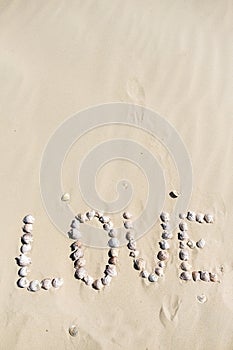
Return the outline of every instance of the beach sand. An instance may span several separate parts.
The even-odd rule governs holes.
[[[232,38],[232,1],[221,0],[191,1],[138,1],[54,1],[0,1],[0,38],[1,182],[1,239],[0,308],[1,350],[50,349],[103,349],[151,350],[158,349],[233,350],[233,254],[232,227],[233,223],[232,158],[233,141],[232,134],[232,59],[233,55]],[[97,105],[111,102],[127,102],[150,108],[167,120],[179,133],[190,156],[193,172],[193,189],[189,210],[211,212],[215,215],[214,225],[192,226],[192,236],[196,240],[202,237],[207,241],[205,249],[193,256],[193,266],[197,269],[213,270],[219,274],[221,283],[182,283],[179,279],[178,240],[172,239],[171,255],[164,279],[154,284],[147,285],[132,267],[127,248],[123,247],[120,252],[118,275],[104,291],[97,292],[74,279],[72,263],[69,258],[71,241],[51,223],[41,200],[39,177],[42,155],[51,136],[60,124],[78,111]],[[104,130],[94,130],[91,135],[84,135],[71,150],[63,166],[63,183],[65,191],[71,193],[73,212],[83,212],[89,208],[81,196],[77,184],[78,163],[86,153],[99,142],[116,137],[134,138],[158,156],[165,172],[167,195],[164,209],[169,211],[175,203],[167,194],[178,185],[171,158],[153,137],[138,130],[127,131],[120,126],[106,125]],[[22,219],[28,213],[35,215],[31,278],[40,279],[50,276],[64,277],[64,286],[58,291],[31,293],[16,286],[17,268],[14,259],[19,253]],[[125,175],[133,184],[136,197],[129,206],[134,215],[139,216],[145,200],[146,184],[142,174],[133,165],[120,161],[107,164],[97,179],[97,188],[106,200],[114,200],[114,184]],[[151,268],[161,232],[158,221],[149,233],[138,241],[138,247]],[[107,250],[86,248],[85,253],[91,274],[99,276],[106,262]],[[72,324],[77,324],[80,335],[72,338],[67,331]],[[202,304],[197,301],[197,295],[206,294],[207,302]]]

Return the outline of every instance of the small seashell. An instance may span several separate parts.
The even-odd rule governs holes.
[[[114,248],[118,248],[120,244],[119,240],[117,238],[113,237],[114,238],[111,238],[108,242],[109,247]]]
[[[27,266],[31,264],[31,259],[27,256],[23,254],[20,255],[20,256],[16,258],[18,265],[24,267],[22,266]]]
[[[135,238],[133,233],[129,231],[126,233],[126,239],[130,241],[130,240],[134,240]]]
[[[28,233],[27,233],[23,235],[22,238],[22,242],[26,244],[32,243],[33,242],[33,238],[32,234]]]
[[[127,220],[131,219],[132,218],[132,214],[131,214],[128,212],[124,212],[123,214],[123,218]]]
[[[94,279],[89,275],[85,275],[83,278],[83,280],[87,286],[92,286],[94,281]]]
[[[129,255],[129,256],[133,258],[137,258],[139,255],[139,251],[137,250],[133,251],[131,251]]]
[[[125,229],[133,229],[133,225],[132,221],[125,221],[124,224]]]
[[[52,286],[56,289],[60,288],[64,283],[64,280],[61,278],[54,278],[52,281]]]
[[[144,270],[146,266],[146,263],[144,259],[140,258],[136,259],[134,261],[134,268],[137,270]]]
[[[78,229],[78,231],[80,227],[80,223],[77,219],[73,219],[75,220],[72,220],[72,222],[70,226],[70,227],[74,229]]]
[[[206,222],[207,223],[213,223],[214,219],[213,215],[211,214],[205,214],[204,219]]]
[[[192,273],[192,277],[195,282],[200,280],[200,272],[196,271],[193,271]]]
[[[191,280],[192,276],[193,275],[189,272],[185,271],[186,272],[182,272],[180,275],[180,279],[182,280],[186,280],[185,281]]]
[[[107,265],[106,270],[106,274],[112,277],[116,276],[117,274],[116,266],[114,265]]]
[[[141,277],[144,278],[148,278],[149,276],[149,272],[145,270],[142,270],[140,274]]]
[[[205,244],[206,243],[204,239],[200,239],[200,240],[196,242],[196,246],[201,249],[204,248]]]
[[[210,281],[213,282],[219,282],[218,275],[215,273],[209,273],[210,277]]]
[[[74,228],[72,228],[68,233],[69,238],[75,240],[76,240],[80,239],[82,235],[81,234],[79,230]]]
[[[116,265],[117,265],[118,261],[118,258],[116,257],[111,257],[109,260],[109,264]]]
[[[190,249],[194,249],[196,246],[195,242],[191,240],[188,240],[187,245]]]
[[[204,214],[202,213],[197,213],[196,216],[196,221],[199,223],[204,223]]]
[[[94,281],[93,284],[93,288],[97,290],[101,290],[103,288],[103,284],[101,279],[98,279]]]
[[[170,247],[169,243],[165,240],[163,240],[159,242],[159,245],[162,250],[166,250],[170,248]]]
[[[104,230],[109,232],[112,228],[113,230],[113,226],[112,222],[108,222],[108,223],[103,224],[103,228]]]
[[[104,215],[104,212],[102,211],[96,211],[95,216],[95,217],[99,218],[98,219]]]
[[[187,261],[183,261],[180,265],[180,268],[184,271],[190,271],[192,267]]]
[[[188,230],[188,226],[186,222],[180,222],[179,227],[181,231],[187,231]]]
[[[76,325],[72,325],[69,329],[69,333],[72,337],[76,337],[78,334],[78,329]]]
[[[180,213],[179,216],[180,219],[184,220],[186,218],[186,214],[184,213]]]
[[[52,280],[50,278],[46,278],[42,280],[41,283],[41,288],[46,289],[44,290],[49,290],[52,286]]]
[[[29,285],[28,290],[34,292],[36,292],[40,290],[41,289],[41,285],[40,281],[36,280],[34,280],[30,282]]]
[[[196,217],[196,213],[191,211],[188,211],[187,215],[187,219],[190,221],[195,221]]]
[[[97,213],[93,210],[92,210],[88,212],[87,211],[86,216],[89,221],[93,220],[96,214]]]
[[[184,249],[180,250],[179,255],[180,260],[187,261],[189,260],[189,254],[187,250],[182,250]]]
[[[99,219],[99,220],[102,224],[107,223],[111,222],[110,221],[110,218],[106,216],[101,216]]]
[[[83,267],[79,267],[81,268],[77,268],[75,272],[75,277],[78,279],[84,279],[87,275],[86,269]]]
[[[176,190],[174,190],[169,193],[170,197],[174,198],[178,198],[180,196],[180,192]]]
[[[160,268],[165,268],[166,266],[166,265],[165,261],[160,261],[159,260],[158,265]]]
[[[71,256],[73,260],[78,260],[78,259],[83,257],[84,255],[83,250],[80,248],[77,249],[77,250],[73,252]]]
[[[169,253],[166,251],[159,251],[158,255],[157,253],[157,257],[160,261],[164,261],[169,259]]]
[[[188,239],[189,237],[187,231],[182,231],[178,233],[178,239],[182,241]]]
[[[169,222],[165,222],[167,223],[162,223],[161,226],[163,229],[164,230],[165,230],[169,231],[171,228],[171,226]]]
[[[151,273],[150,275],[149,273],[148,279],[149,281],[153,283],[153,282],[157,282],[158,280],[158,275],[154,274],[156,273]]]
[[[203,303],[207,302],[207,298],[204,294],[200,294],[202,295],[197,296],[197,300],[201,303]]]
[[[206,282],[210,282],[210,276],[208,271],[200,271],[200,278],[201,280]]]
[[[61,198],[62,201],[67,202],[65,201],[70,201],[70,194],[68,193],[64,193]]]
[[[112,277],[109,275],[105,275],[102,279],[102,284],[105,286],[109,286],[112,280]]]
[[[32,247],[30,243],[26,244],[24,244],[20,247],[22,248],[20,249],[23,254],[25,254],[31,251]]]
[[[26,266],[22,267],[21,267],[18,272],[19,276],[24,277],[26,277],[28,275],[29,271],[28,267]]]
[[[109,256],[112,257],[118,257],[119,255],[119,250],[117,249],[111,248],[109,252]]]
[[[31,233],[33,229],[33,225],[31,224],[25,224],[23,228],[23,231],[27,233]]]
[[[162,236],[162,238],[166,240],[171,239],[173,238],[173,234],[170,232],[168,232],[164,231],[161,236]]]
[[[33,224],[35,222],[35,218],[31,215],[26,215],[23,220],[24,223],[27,224]]]
[[[169,213],[165,212],[162,212],[160,216],[161,221],[165,222],[170,221],[170,217]]]
[[[128,249],[130,250],[134,250],[134,252],[137,248],[136,245],[136,241],[134,240],[130,240],[128,244],[127,245]]]
[[[77,220],[81,223],[85,223],[87,220],[87,218],[85,214],[83,214],[79,213],[75,218]]]
[[[159,277],[163,277],[164,276],[164,272],[162,268],[158,267],[156,267],[155,270],[155,274],[159,276]]]
[[[86,265],[86,261],[85,258],[80,258],[76,260],[75,259],[74,266],[76,268],[84,267]]]
[[[28,288],[29,284],[29,282],[27,278],[25,277],[21,277],[23,278],[20,278],[17,282],[18,287],[23,288]]]
[[[77,241],[73,243],[72,242],[71,249],[72,251],[78,249],[76,248],[81,248],[82,246],[81,240],[80,242],[79,240]]]
[[[181,249],[185,249],[186,247],[186,245],[184,241],[180,241],[182,242],[179,242],[179,248]]]
[[[115,229],[110,229],[109,233],[108,231],[108,236],[112,238],[116,238],[118,234],[117,230]]]

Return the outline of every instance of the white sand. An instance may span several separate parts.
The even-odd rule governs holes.
[[[1,290],[0,305],[1,349],[33,350],[42,349],[162,349],[231,350],[233,346],[233,311],[232,170],[232,60],[233,54],[232,39],[233,1],[167,1],[56,1],[0,1],[0,51],[1,169],[1,272],[0,276]],[[179,132],[190,154],[193,166],[194,190],[189,209],[215,212],[216,221],[214,225],[193,230],[194,239],[205,237],[208,246],[192,259],[194,266],[219,272],[221,284],[190,283],[183,285],[178,278],[177,240],[173,240],[171,258],[164,280],[155,285],[146,286],[132,267],[126,247],[121,251],[119,274],[110,287],[99,294],[74,279],[72,264],[69,258],[69,241],[51,223],[43,207],[40,195],[39,172],[42,153],[52,133],[66,118],[80,110],[94,105],[113,101],[130,102],[147,106],[166,118]],[[33,261],[32,278],[60,275],[66,280],[64,286],[60,291],[34,294],[16,288],[17,268],[13,259],[18,255],[22,216],[30,212],[36,217],[35,234],[32,256]],[[159,240],[158,225],[138,243],[148,264],[152,265],[154,248]],[[86,207],[73,185],[76,176],[70,167],[64,174],[64,181],[73,197],[74,211],[84,211]],[[106,261],[106,252],[87,248],[86,255],[95,265],[89,267],[93,274],[99,274]],[[95,137],[80,141],[82,146],[77,155],[73,152],[67,164],[72,164],[72,159],[78,161],[95,141],[104,140],[105,135],[96,132]],[[139,173],[129,166],[127,173],[135,186],[135,191],[144,199]],[[121,163],[106,168],[102,175],[106,181],[112,172],[114,182],[122,177]],[[172,177],[172,166],[164,153],[159,153],[169,179],[168,186],[171,190],[177,182]],[[156,152],[156,142],[145,135],[138,135],[138,140]],[[74,323],[79,327],[79,336],[71,339],[67,329]],[[103,181],[99,181],[99,188],[107,200],[112,200],[110,192],[104,190]],[[203,293],[209,298],[206,304],[197,303],[196,296]],[[108,126],[108,137],[125,132]],[[140,213],[140,202],[132,202],[131,208],[136,214]],[[173,202],[169,200],[166,206],[171,207]]]

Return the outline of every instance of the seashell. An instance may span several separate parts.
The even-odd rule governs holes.
[[[162,250],[166,250],[170,248],[170,247],[169,243],[165,240],[163,240],[159,242],[159,245]]]
[[[174,190],[169,193],[170,197],[174,198],[178,198],[180,196],[180,192],[176,190]]]
[[[24,267],[22,266],[27,266],[31,264],[31,259],[27,256],[23,254],[20,255],[20,256],[16,258],[18,265]]]
[[[36,292],[40,290],[41,289],[41,285],[40,281],[36,280],[34,280],[30,282],[29,285],[28,290],[34,292]]]
[[[35,222],[35,218],[31,215],[26,215],[23,220],[24,223],[27,224],[33,224]]]
[[[64,280],[61,278],[54,278],[52,281],[52,286],[56,289],[60,288],[64,283]]]
[[[195,221],[196,217],[196,213],[191,211],[188,211],[187,215],[187,219],[190,221]]]
[[[86,269],[83,267],[79,267],[81,268],[77,268],[75,272],[75,277],[78,279],[84,279],[87,275]]]
[[[111,257],[109,260],[109,264],[116,265],[117,265],[118,261],[118,258],[116,257]]]
[[[124,212],[123,214],[123,218],[127,220],[131,219],[132,218],[132,214],[128,212]]]
[[[78,240],[79,241],[77,241],[73,243],[72,242],[71,248],[72,250],[76,250],[77,248],[81,248],[82,246],[82,242]]]
[[[200,273],[197,271],[193,271],[192,273],[192,277],[195,282],[200,280]]]
[[[75,259],[74,266],[76,268],[84,267],[86,265],[86,261],[85,258],[80,258],[76,260]]]
[[[182,250],[184,249],[180,250],[179,255],[180,260],[187,261],[189,260],[189,254],[187,250]]]
[[[92,286],[94,281],[94,280],[90,275],[86,275],[83,279],[83,280],[87,286]]]
[[[109,252],[109,256],[112,257],[118,257],[119,253],[119,250],[117,249],[111,248]]]
[[[200,240],[196,242],[196,246],[201,249],[204,248],[205,244],[206,243],[204,239],[200,239]]]
[[[186,246],[185,242],[181,241],[180,243],[179,241],[179,248],[181,249],[185,249],[186,247]]]
[[[87,220],[87,218],[85,214],[83,214],[79,213],[75,218],[77,220],[81,223],[85,223]]]
[[[197,213],[196,216],[196,221],[199,223],[204,223],[204,214],[202,213]]]
[[[133,251],[131,251],[129,255],[130,257],[137,258],[139,255],[139,251],[137,250]]]
[[[196,246],[195,242],[191,240],[188,240],[187,245],[190,249],[194,249]]]
[[[144,270],[146,266],[146,263],[144,259],[140,258],[136,259],[134,261],[134,268],[137,270]]]
[[[64,193],[61,198],[62,201],[67,202],[65,201],[70,201],[70,194],[68,193]]]
[[[133,225],[132,221],[125,221],[124,224],[125,229],[133,229]]]
[[[102,279],[102,284],[105,286],[109,286],[112,280],[112,277],[109,275],[105,275]]]
[[[68,233],[69,238],[75,240],[76,240],[80,239],[82,235],[81,234],[79,230],[74,228],[72,228]]]
[[[119,240],[117,238],[113,237],[114,238],[111,238],[108,242],[109,247],[114,248],[118,248],[120,244]]]
[[[128,249],[130,250],[134,250],[135,252],[136,248],[136,241],[134,240],[130,240],[128,244],[127,245]]]
[[[187,231],[182,231],[178,233],[178,239],[183,241],[184,240],[188,239],[189,237]]]
[[[188,230],[188,226],[187,223],[182,221],[181,223],[180,221],[179,227],[181,231],[187,231]]]
[[[126,239],[130,241],[130,240],[134,240],[135,238],[133,233],[129,231],[126,233]]]
[[[210,281],[213,282],[219,282],[218,275],[215,273],[209,273],[210,277]]]
[[[160,216],[161,221],[165,222],[170,221],[170,217],[169,213],[165,212],[162,212]]]
[[[208,271],[200,271],[200,278],[201,280],[206,282],[210,282],[210,276]]]
[[[31,233],[33,229],[33,225],[31,224],[25,224],[23,227],[23,231],[27,233]]]
[[[50,278],[46,278],[42,280],[41,283],[41,288],[46,289],[44,290],[49,290],[52,286],[52,280]]]
[[[22,267],[21,267],[18,272],[19,276],[24,277],[26,277],[28,275],[29,271],[28,267],[26,266]]]
[[[103,224],[103,228],[104,230],[109,232],[112,228],[113,230],[113,224],[110,220],[110,222]]]
[[[99,218],[103,216],[104,214],[104,212],[102,211],[96,211],[95,213],[95,217]]]
[[[22,240],[23,243],[28,244],[33,242],[33,238],[32,234],[28,233],[27,233],[23,235],[21,240]]]
[[[149,273],[148,279],[149,281],[153,283],[153,282],[157,282],[158,280],[158,275],[154,274],[156,273],[151,273],[150,275]]]
[[[102,224],[107,223],[111,222],[110,221],[110,218],[106,216],[101,216],[99,219],[99,220]]]
[[[78,334],[78,329],[76,325],[72,325],[69,329],[69,333],[72,337],[76,337]]]
[[[78,260],[78,259],[83,257],[84,255],[83,250],[80,248],[79,248],[75,251],[74,251],[72,255],[71,255],[73,260]]]
[[[180,213],[179,216],[180,219],[184,220],[186,218],[186,214],[184,213]]]
[[[92,210],[88,212],[87,211],[86,216],[89,221],[93,220],[96,214],[97,213],[93,210]]]
[[[115,229],[110,229],[109,233],[108,231],[108,236],[112,238],[116,238],[118,234],[117,230]]]
[[[213,223],[214,219],[213,215],[211,214],[205,214],[204,219],[206,222],[207,223]]]
[[[180,279],[182,280],[186,280],[185,281],[191,280],[192,276],[192,274],[190,272],[186,271],[184,273],[183,271],[180,275]]]
[[[157,258],[161,261],[164,261],[169,259],[169,253],[166,251],[162,251],[164,250],[158,252],[160,253],[157,254]]]
[[[165,268],[166,266],[166,265],[165,261],[160,261],[159,260],[158,265],[160,268]]]
[[[183,261],[180,265],[180,268],[184,271],[190,271],[192,267],[187,261]]]
[[[162,238],[166,240],[171,239],[173,238],[173,234],[170,232],[168,232],[164,231],[161,236]]]
[[[198,296],[197,295],[197,300],[201,303],[205,303],[207,301],[207,297],[203,294],[202,294]]]
[[[117,274],[116,266],[114,265],[107,265],[106,270],[106,274],[112,277],[116,276]]]
[[[93,288],[97,290],[101,290],[103,288],[103,284],[101,279],[98,279],[94,281],[93,284]]]
[[[23,278],[20,278],[17,282],[18,287],[23,288],[28,288],[29,284],[29,282],[27,278],[25,277],[21,277]]]
[[[75,229],[79,229],[80,227],[80,223],[77,219],[73,219],[75,220],[72,220],[72,222],[70,226],[71,228]]]
[[[30,243],[26,244],[24,244],[20,247],[22,248],[20,249],[23,254],[25,254],[31,251],[32,247]]]
[[[142,270],[140,274],[141,277],[144,278],[148,278],[149,276],[149,272],[145,270]]]
[[[171,228],[170,223],[168,222],[164,223],[162,223],[161,226],[163,229],[164,230],[165,230],[169,231]]]
[[[155,270],[155,274],[160,277],[163,277],[164,276],[164,272],[162,268],[158,267],[156,267]]]

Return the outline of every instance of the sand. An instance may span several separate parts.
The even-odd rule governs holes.
[[[1,349],[33,350],[42,349],[149,349],[160,349],[233,350],[233,328],[232,185],[232,54],[232,1],[221,0],[201,1],[71,1],[1,1],[0,5],[0,42],[1,178],[1,289],[0,305]],[[88,107],[111,102],[127,102],[148,107],[161,115],[178,131],[190,155],[193,171],[193,191],[188,209],[214,212],[215,224],[208,226],[191,226],[194,239],[205,238],[207,244],[204,250],[193,257],[193,264],[196,268],[213,270],[219,274],[221,283],[181,283],[178,277],[178,244],[176,238],[172,242],[171,258],[164,279],[157,284],[146,285],[132,267],[126,247],[121,249],[119,272],[110,287],[98,293],[74,279],[69,247],[70,242],[51,222],[41,201],[39,178],[41,159],[45,147],[56,128],[70,116]],[[77,212],[87,210],[87,205],[82,199],[76,182],[79,162],[88,150],[99,142],[114,137],[134,137],[158,156],[165,172],[167,193],[178,186],[171,159],[159,142],[145,133],[109,125],[105,131],[96,130],[86,135],[73,147],[64,164],[63,183],[65,190],[71,194],[73,211]],[[33,264],[31,277],[41,279],[47,276],[62,276],[66,282],[59,291],[40,292],[35,294],[16,288],[17,268],[14,259],[19,253],[22,217],[31,212],[36,218],[32,256]],[[135,196],[129,207],[136,216],[140,214],[145,198],[146,184],[142,174],[134,165],[119,161],[102,169],[96,186],[106,200],[114,200],[114,184],[125,175],[133,183]],[[153,262],[153,255],[157,248],[160,231],[158,221],[150,232],[138,241],[138,245],[150,267]],[[87,248],[85,252],[92,273],[98,277],[106,262],[106,250]],[[72,338],[67,331],[71,323],[79,326],[79,337]],[[175,202],[167,195],[165,209],[170,210]],[[203,293],[207,296],[207,302],[202,304],[197,301],[197,296]]]

